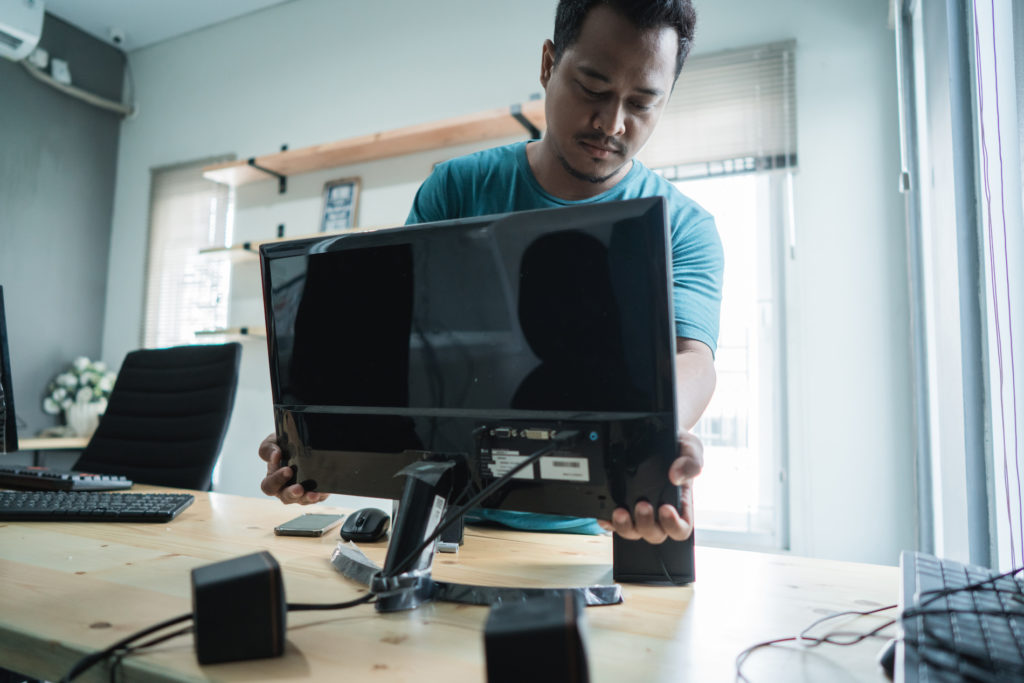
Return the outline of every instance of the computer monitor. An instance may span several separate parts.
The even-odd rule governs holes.
[[[0,285],[0,453],[10,453],[18,450],[18,440],[15,415],[13,385],[11,370],[8,335],[7,331],[4,304],[3,287]]]
[[[675,346],[666,209],[661,197],[479,217],[268,244],[260,247],[275,425],[285,461],[308,490],[400,499],[404,483],[395,474],[414,462],[439,459],[459,462],[456,497],[476,493],[549,441],[560,430],[575,430],[584,436],[570,447],[555,449],[480,504],[489,508],[609,519],[616,506],[632,508],[638,500],[678,502],[679,491],[667,481],[668,466],[676,456]]]

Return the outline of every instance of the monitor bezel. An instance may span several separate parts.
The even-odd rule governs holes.
[[[4,409],[3,413],[0,417],[3,421],[3,428],[4,441],[0,446],[4,452],[11,453],[19,450],[11,364],[9,336],[6,320],[4,292],[3,286],[0,285],[0,387],[3,391]]]

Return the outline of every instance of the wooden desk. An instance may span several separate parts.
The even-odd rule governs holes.
[[[40,466],[45,463],[39,452],[50,450],[83,450],[88,444],[90,439],[86,437],[35,437],[31,438],[19,438],[19,451],[28,452],[33,452],[33,465]]]
[[[327,559],[338,538],[336,530],[322,538],[275,537],[272,527],[311,508],[287,507],[274,500],[197,492],[195,503],[170,524],[0,523],[0,666],[56,681],[85,653],[99,650],[136,631],[191,610],[190,569],[263,549],[271,551],[282,567],[288,602],[337,602],[357,597],[363,589],[337,573]],[[698,547],[696,556],[697,582],[688,588],[623,585],[625,604],[586,609],[591,681],[733,681],[735,655],[755,642],[795,634],[819,617],[834,611],[870,608],[896,602],[897,568]],[[188,634],[124,660],[124,681],[482,681],[486,680],[482,631],[488,609],[435,602],[412,612],[378,614],[370,604],[338,612],[298,612],[288,616],[287,651],[283,658],[199,667]],[[459,555],[438,555],[434,575],[444,580],[495,585],[571,586],[610,582],[611,538],[468,529]],[[874,659],[884,641],[872,639],[854,647],[774,648],[759,650],[745,663],[744,672],[752,681],[884,681]],[[865,631],[882,623],[876,616],[836,623],[846,630]],[[372,559],[382,564],[386,547],[381,543],[361,546]],[[78,680],[107,681],[109,672],[99,665]]]
[[[84,449],[88,444],[90,439],[86,437],[35,437],[31,438],[19,438],[19,450],[26,451],[55,450],[75,450]]]

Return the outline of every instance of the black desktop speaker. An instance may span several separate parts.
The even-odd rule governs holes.
[[[613,538],[613,581],[620,583],[635,583],[681,585],[692,583],[695,579],[694,552],[694,533],[685,542],[666,539],[663,543],[655,545],[642,540],[627,540],[616,534]]]
[[[589,679],[583,624],[584,601],[577,591],[551,591],[544,595],[528,597],[524,600],[499,603],[492,606],[485,627],[487,683],[587,683]]]
[[[264,551],[192,569],[192,586],[195,648],[199,664],[208,664],[280,656],[284,653],[287,609],[280,567],[272,555]]]

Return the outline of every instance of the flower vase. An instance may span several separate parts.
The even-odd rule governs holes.
[[[100,415],[105,407],[103,403],[84,401],[75,401],[65,411],[66,422],[75,436],[90,438],[97,428]]]

